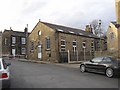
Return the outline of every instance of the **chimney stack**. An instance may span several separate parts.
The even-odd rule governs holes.
[[[13,31],[11,26],[10,29],[12,31]]]
[[[88,32],[93,33],[92,28],[92,26],[90,25],[86,25],[86,27],[85,31]]]

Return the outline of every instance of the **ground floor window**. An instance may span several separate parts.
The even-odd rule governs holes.
[[[26,48],[22,48],[21,50],[21,54],[26,54]]]

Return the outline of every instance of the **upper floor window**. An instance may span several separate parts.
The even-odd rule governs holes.
[[[16,42],[16,37],[12,37],[12,44],[15,44]]]
[[[24,44],[26,44],[26,38],[21,37],[23,38],[21,38],[21,43]]]
[[[110,34],[110,40],[113,40],[115,37],[115,35],[112,31]]]
[[[46,48],[47,50],[50,49],[50,38],[48,36],[46,39]]]
[[[7,38],[5,38],[5,42],[4,40],[5,45],[7,45]]]
[[[66,41],[62,39],[61,42],[61,51],[65,51],[66,47]]]
[[[73,51],[75,52],[77,49],[77,41],[75,39],[73,42]]]

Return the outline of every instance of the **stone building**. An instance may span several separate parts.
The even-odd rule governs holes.
[[[111,22],[108,28],[107,35],[107,41],[108,51],[119,51],[120,49],[120,0],[116,0],[116,17],[117,21],[115,22]]]
[[[83,59],[84,54],[86,54],[86,59],[90,59],[90,54],[94,54],[94,51],[99,50],[100,50],[100,38],[93,34],[92,34],[91,30],[86,29],[86,31],[84,31],[80,29],[73,28],[60,25],[53,24],[40,21],[39,21],[32,31],[30,35],[29,36],[29,40],[28,45],[29,43],[28,52],[28,59],[35,60],[39,60],[55,62],[62,62],[61,60],[65,60],[63,62],[68,62],[69,57],[68,56],[72,54],[73,56],[70,56],[70,58],[76,59],[80,61],[80,60],[84,60]],[[104,48],[105,47],[101,47],[103,51]],[[75,58],[74,56],[75,54],[76,56]],[[89,28],[88,25],[87,28]],[[86,53],[89,52],[89,54]],[[103,39],[102,42],[103,44]],[[75,53],[76,52],[78,53]]]
[[[27,56],[27,42],[28,32],[26,27],[24,31],[25,32],[13,31],[10,27],[10,30],[7,30],[5,29],[2,35],[2,50],[3,56],[10,56],[19,57],[26,58]]]

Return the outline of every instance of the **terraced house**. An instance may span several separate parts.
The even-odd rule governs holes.
[[[86,60],[92,58],[94,55],[94,51],[100,50],[100,38],[93,34],[92,35],[92,30],[89,25],[88,27],[87,25],[86,31],[84,31],[80,29],[73,28],[60,25],[53,24],[45,22],[39,21],[35,27],[34,28],[29,36],[29,40],[28,45],[29,43],[28,52],[28,59],[35,60],[39,60],[55,62],[60,62],[77,61]],[[106,47],[102,46],[102,50],[106,49],[104,48]],[[104,40],[102,40],[102,43],[104,43]]]
[[[27,58],[27,42],[28,32],[26,27],[24,31],[25,32],[13,31],[10,27],[10,30],[6,30],[6,28],[2,34],[2,52],[3,56],[12,56],[16,57]]]

